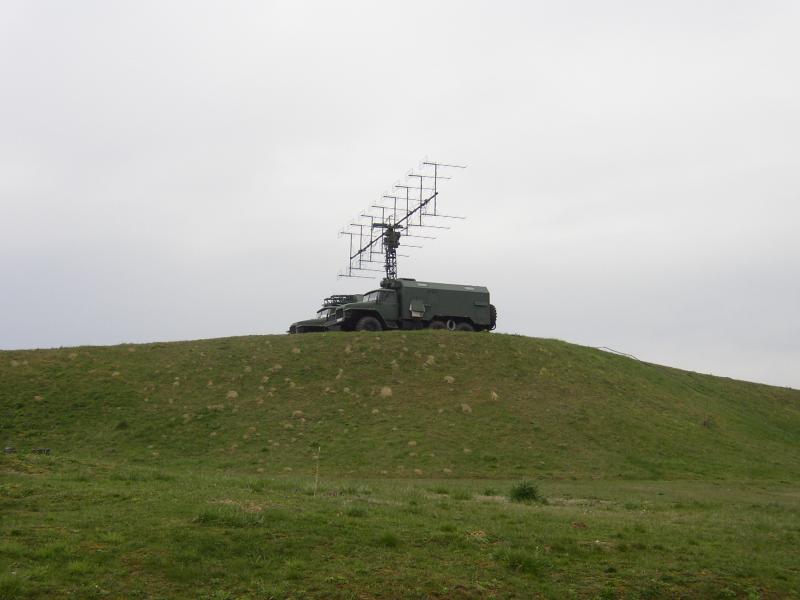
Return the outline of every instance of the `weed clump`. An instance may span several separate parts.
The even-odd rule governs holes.
[[[286,570],[285,577],[289,580],[297,580],[301,579],[307,570],[304,561],[297,559],[288,559],[285,564]]]
[[[543,498],[536,484],[531,481],[524,480],[513,486],[510,492],[509,497],[511,501],[525,503],[542,502]]]
[[[549,562],[544,558],[533,553],[520,549],[507,549],[502,551],[495,553],[495,558],[507,566],[510,570],[536,576],[541,575],[549,569]]]
[[[399,537],[395,534],[391,532],[386,532],[379,536],[376,540],[377,545],[382,546],[388,548],[395,548],[400,545],[400,541]]]

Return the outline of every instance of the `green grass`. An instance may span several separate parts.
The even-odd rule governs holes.
[[[250,337],[178,343],[0,353],[0,440],[20,453],[0,456],[0,599],[21,598],[562,598],[768,598],[797,597],[800,579],[794,553],[800,538],[800,392],[659,367],[561,342],[500,335],[422,332]],[[546,502],[509,502],[514,489],[523,479],[532,482]],[[52,448],[50,456],[29,453],[39,447]]]

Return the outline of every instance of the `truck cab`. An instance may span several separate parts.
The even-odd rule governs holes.
[[[349,295],[333,295],[328,297],[323,300],[322,306],[317,312],[315,318],[299,321],[291,324],[288,333],[292,334],[299,333],[305,333],[322,332],[327,331],[326,324],[333,318],[335,309],[337,306],[348,303],[356,302],[361,299],[361,295],[357,294]]]

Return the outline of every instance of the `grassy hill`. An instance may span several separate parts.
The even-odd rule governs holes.
[[[759,479],[800,476],[800,395],[798,391],[741,382],[662,367],[563,342],[504,335],[456,335],[438,332],[371,335],[338,334],[248,337],[187,342],[0,353],[0,394],[4,414],[0,427],[3,444],[22,448],[49,447],[59,454],[114,457],[142,463],[201,459],[203,466],[249,472],[312,472],[319,448],[321,468],[332,474],[362,477],[607,477],[644,479],[746,477]]]
[[[797,598],[800,576],[794,555],[800,538],[800,392],[676,370],[562,342],[503,335],[424,331],[409,333],[260,336],[172,343],[0,352],[0,441],[18,452],[0,455],[0,598],[200,598],[211,600],[294,598]],[[511,492],[524,478],[538,486],[538,500],[516,503]]]

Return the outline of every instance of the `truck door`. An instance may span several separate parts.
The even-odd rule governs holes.
[[[390,327],[396,327],[399,316],[399,308],[396,291],[392,290],[381,290],[379,293],[378,300],[376,305],[378,310],[386,323]]]

